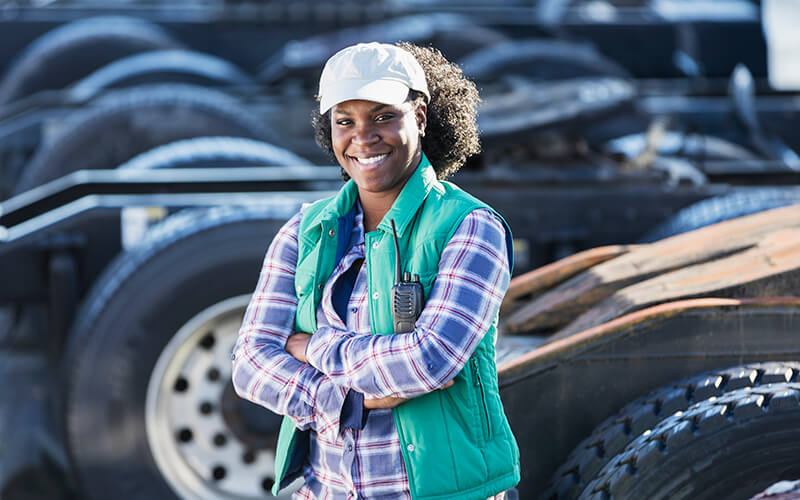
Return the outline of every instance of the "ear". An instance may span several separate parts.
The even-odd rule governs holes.
[[[427,124],[427,105],[423,100],[418,100],[415,106],[415,117],[417,125],[418,130],[421,136],[424,136]]]

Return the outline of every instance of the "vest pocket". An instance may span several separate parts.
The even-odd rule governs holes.
[[[473,373],[473,382],[478,392],[477,409],[480,419],[480,433],[484,443],[490,439],[490,417],[486,400],[486,392],[483,381],[481,377],[477,359],[473,356],[470,360]]]
[[[474,382],[474,374],[471,363],[469,361],[455,379],[455,384],[442,392],[448,408],[446,412],[453,416],[456,429],[452,429],[452,434],[460,436],[477,446],[482,447],[485,441],[480,407],[479,398]]]

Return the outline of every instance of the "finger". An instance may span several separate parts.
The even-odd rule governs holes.
[[[454,385],[454,380],[451,379],[451,380],[444,384],[444,385],[439,389],[442,390],[446,389]]]

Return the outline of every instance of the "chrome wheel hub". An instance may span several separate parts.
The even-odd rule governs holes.
[[[145,423],[148,442],[156,463],[167,482],[179,497],[186,499],[251,499],[267,497],[273,484],[274,449],[281,417],[235,396],[231,382],[231,352],[250,296],[239,296],[218,303],[197,314],[178,331],[160,354],[150,378],[147,390]],[[279,498],[290,498],[288,494]]]

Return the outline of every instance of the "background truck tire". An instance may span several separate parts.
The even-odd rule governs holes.
[[[720,222],[767,210],[800,203],[800,189],[793,187],[785,188],[761,188],[738,192],[703,200],[681,210],[664,222],[655,227],[639,241],[643,243],[655,241],[703,227]]]
[[[274,447],[280,419],[269,411],[237,397],[230,381],[231,351],[249,295],[253,292],[267,247],[281,225],[299,207],[284,203],[271,208],[224,207],[178,213],[154,228],[140,245],[119,256],[96,282],[76,317],[63,362],[65,387],[64,424],[70,458],[87,498],[95,500],[157,498],[237,499],[263,497],[272,483]]]
[[[343,48],[359,42],[370,41],[393,43],[398,40],[410,42],[422,46],[434,46],[450,60],[455,61],[477,49],[507,40],[506,36],[491,28],[476,23],[465,16],[457,14],[431,12],[425,14],[403,16],[372,24],[343,29],[288,43],[269,57],[261,64],[258,74],[258,80],[265,85],[276,85],[291,79],[302,81],[307,88],[316,90],[321,68],[329,57]]]
[[[167,32],[152,23],[139,19],[117,16],[104,16],[75,21],[59,27],[43,35],[30,44],[11,65],[0,83],[0,104],[8,103],[41,90],[63,88],[114,60],[133,54],[151,50],[180,48],[181,44],[173,39]]]
[[[248,88],[255,86],[252,78],[230,62],[212,55],[193,51],[177,50],[161,50],[132,55],[112,62],[95,71],[75,84],[70,90],[70,95],[77,100],[87,100],[106,90],[147,84],[164,83],[184,83],[202,86]]]
[[[149,170],[167,168],[230,168],[280,166],[310,166],[309,162],[291,152],[268,143],[251,139],[231,137],[201,137],[177,141],[140,154],[117,168],[125,170]],[[155,217],[151,217],[150,210],[154,207],[127,207],[122,210],[122,241],[125,248],[141,239],[146,232],[146,228],[156,220],[181,210],[174,208],[159,210]],[[125,224],[131,218],[149,221],[143,226],[135,223],[131,226]]]
[[[121,90],[104,97],[83,113],[50,143],[42,145],[20,176],[14,192],[19,193],[79,169],[114,168],[138,154],[164,144],[191,137],[206,136],[238,136],[275,142],[275,136],[263,124],[261,119],[233,98],[219,91],[187,85],[167,84]]]
[[[542,498],[563,500],[577,498],[586,485],[591,482],[606,464],[646,430],[654,428],[658,423],[679,411],[684,411],[692,405],[713,397],[718,397],[727,392],[745,387],[752,388],[775,383],[800,381],[800,362],[787,361],[750,364],[706,372],[697,376],[657,390],[628,404],[615,415],[607,419],[574,449],[567,460],[554,474],[551,485]]]
[[[251,139],[231,137],[201,137],[183,140],[161,146],[141,154],[119,166],[118,169],[143,169],[178,168],[189,167],[193,168],[267,166],[277,165],[282,166],[310,166],[308,161],[291,152],[268,143]]]
[[[666,418],[649,432],[642,435],[604,467],[599,476],[582,492],[581,499],[644,499],[661,500],[747,499],[779,480],[797,478],[800,474],[800,462],[796,459],[800,446],[800,383],[772,383],[755,388],[742,388],[696,404],[687,410]]]
[[[496,80],[499,75],[516,75],[536,80],[558,80],[585,77],[609,76],[629,80],[630,74],[615,62],[602,55],[590,45],[551,39],[529,39],[508,41],[481,48],[469,54],[458,62],[465,75],[477,82],[490,82]]]

